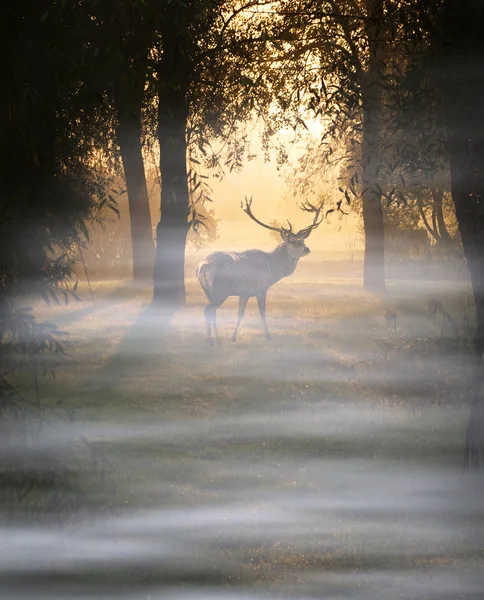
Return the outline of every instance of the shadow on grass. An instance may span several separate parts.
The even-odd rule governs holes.
[[[133,281],[127,281],[99,299],[95,301],[91,301],[79,309],[73,310],[68,313],[56,316],[55,321],[59,328],[62,328],[78,321],[85,317],[90,316],[102,310],[122,304],[127,298],[134,297],[140,293],[141,289]]]
[[[92,379],[92,384],[96,387],[100,385],[105,388],[119,388],[122,381],[130,380],[139,376],[141,370],[146,370],[151,363],[154,368],[159,361],[160,355],[166,347],[166,335],[176,310],[172,307],[158,307],[150,305],[142,311],[137,319],[121,339],[117,349],[103,367],[96,372]]]

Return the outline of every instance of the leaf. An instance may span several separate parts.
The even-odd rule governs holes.
[[[83,219],[79,217],[77,217],[76,221],[79,228],[85,237],[87,241],[90,241],[90,238],[88,230],[86,225]]]
[[[112,211],[120,218],[120,210],[118,209],[117,205],[109,204],[108,203],[108,208]]]
[[[304,128],[308,131],[309,131],[309,130],[307,126],[302,118],[298,117],[297,120],[300,124],[302,124]]]
[[[341,208],[342,201],[341,200],[337,202],[337,208],[338,212],[342,212],[341,213],[346,215],[349,213],[344,212]]]
[[[47,294],[46,294],[45,290],[42,290],[41,293],[41,295],[45,302],[50,306],[50,301]]]
[[[56,294],[52,289],[53,288],[48,287],[47,290],[50,295],[54,300],[57,305],[61,305],[60,304],[59,300]]]

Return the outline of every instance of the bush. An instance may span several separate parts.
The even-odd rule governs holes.
[[[100,478],[101,472],[98,467],[97,452],[79,435],[74,435],[72,425],[76,420],[72,410],[59,404],[53,407],[42,404],[39,397],[38,378],[47,375],[55,376],[55,371],[66,359],[62,333],[52,323],[38,323],[28,307],[16,307],[11,299],[3,297],[0,307],[0,517],[6,524],[17,520],[61,522],[81,510],[85,502],[84,488],[88,477]],[[34,398],[29,398],[18,390],[9,380],[13,375],[19,373],[28,376],[34,390]],[[59,433],[65,434],[67,430],[68,443],[59,443]]]

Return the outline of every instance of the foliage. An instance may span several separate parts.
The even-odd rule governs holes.
[[[188,234],[187,241],[197,249],[200,249],[217,240],[219,236],[218,231],[218,225],[219,219],[216,219],[214,209],[204,210],[204,213],[198,213],[198,218],[202,220],[202,225],[196,228],[192,227]]]
[[[0,209],[2,216],[0,227],[0,292],[43,291],[43,285],[66,281],[73,266],[71,248],[87,232],[86,221],[97,216],[104,205],[115,208],[103,167],[96,154],[90,135],[95,125],[91,117],[89,106],[79,104],[80,75],[76,67],[76,48],[83,33],[77,29],[81,16],[76,5],[41,2],[20,3],[9,6],[3,21],[3,42],[9,50],[2,53],[6,93],[0,99]]]
[[[386,49],[380,66],[379,85],[382,90],[381,122],[377,152],[378,164],[374,186],[382,200],[386,229],[401,230],[425,227],[436,245],[446,250],[455,248],[456,221],[449,195],[450,175],[445,146],[445,136],[439,88],[429,73],[423,74],[420,64],[429,50],[429,35],[439,10],[439,3],[422,11],[415,3],[374,2],[381,5],[383,26],[380,34]],[[325,25],[328,42],[339,49],[326,59],[335,61],[326,64],[318,58],[325,88],[318,92],[314,85],[310,88],[310,101],[302,100],[314,115],[324,115],[326,126],[321,140],[310,144],[291,177],[296,188],[304,193],[316,193],[336,178],[340,179],[338,192],[333,193],[337,207],[362,211],[364,173],[369,157],[362,154],[362,136],[365,80],[368,76],[368,33],[365,27],[365,3],[328,2],[326,10],[310,12],[307,16],[313,27],[318,19]],[[305,37],[300,50],[314,51]],[[334,105],[329,88],[338,100]]]
[[[23,510],[38,518],[45,509],[50,518],[60,519],[62,511],[77,507],[82,499],[77,495],[74,468],[82,453],[86,454],[86,446],[75,439],[64,451],[44,452],[43,443],[47,430],[73,418],[72,412],[59,406],[51,409],[41,405],[39,395],[39,377],[53,374],[66,357],[61,333],[51,323],[38,323],[29,309],[21,306],[21,299],[27,294],[40,294],[47,303],[77,298],[77,285],[70,286],[77,250],[89,236],[86,222],[99,219],[105,206],[116,211],[116,201],[109,189],[109,183],[92,141],[92,133],[95,127],[90,105],[78,102],[83,79],[77,50],[83,43],[83,11],[78,3],[28,1],[6,6],[1,24],[3,89],[0,99],[0,275],[0,414],[2,449],[0,469],[2,510],[10,518]],[[28,380],[34,387],[35,402],[12,384],[12,377],[20,378],[23,388]]]
[[[74,434],[67,447],[61,448],[44,443],[47,439],[54,440],[57,431],[69,426],[76,418],[71,409],[60,404],[50,408],[41,404],[39,394],[39,378],[46,375],[55,376],[56,370],[66,359],[64,333],[48,322],[38,323],[34,317],[30,307],[16,306],[11,300],[3,297],[0,308],[0,431],[1,445],[0,474],[0,504],[1,518],[10,521],[16,518],[60,522],[81,509],[83,502],[83,476],[98,477],[96,452],[84,441]],[[20,377],[25,387],[26,375],[32,383],[35,400],[29,399],[25,392],[21,393],[10,381],[15,376]]]
[[[271,238],[275,243],[279,245],[281,242],[281,236],[279,232],[271,230],[269,234]],[[279,220],[275,219],[272,219],[272,220],[268,222],[268,226],[280,228],[282,224]]]

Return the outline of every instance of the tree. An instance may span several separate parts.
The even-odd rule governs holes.
[[[156,231],[156,252],[154,276],[154,302],[163,301],[176,306],[185,303],[184,273],[186,236],[188,232],[188,219],[190,210],[187,163],[187,130],[190,105],[188,96],[194,75],[197,54],[196,31],[200,14],[194,7],[174,0],[163,9],[159,32],[160,36],[160,59],[157,64],[158,132],[160,148],[161,201],[161,218]]]
[[[473,288],[477,321],[475,344],[475,381],[473,386],[473,399],[466,437],[465,462],[470,469],[482,468],[484,464],[484,212],[483,208],[484,188],[484,116],[481,100],[484,89],[484,40],[481,33],[484,23],[484,8],[478,0],[449,0],[445,2],[415,2],[417,19],[406,23],[406,31],[412,47],[407,56],[409,67],[406,79],[414,85],[403,85],[402,104],[406,105],[411,116],[404,115],[402,127],[410,124],[413,131],[420,131],[418,149],[407,164],[424,164],[431,171],[438,172],[443,163],[450,166],[450,184],[461,241]],[[439,228],[437,216],[433,228]],[[425,142],[433,148],[428,153]]]
[[[484,39],[482,35],[484,24],[484,8],[478,0],[449,0],[443,6],[441,18],[436,27],[434,40],[435,60],[433,66],[437,71],[442,88],[452,191],[462,243],[473,287],[477,318],[476,353],[476,380],[473,401],[466,439],[466,458],[469,468],[484,468],[484,112],[482,102],[484,91]]]
[[[129,8],[118,3],[114,12],[120,30],[117,38],[119,49],[120,64],[111,84],[111,91],[117,117],[116,137],[120,148],[126,182],[129,205],[133,259],[133,279],[138,280],[151,280],[153,275],[154,249],[149,201],[142,150],[142,112],[146,101],[145,92],[148,73],[148,57],[154,33],[148,15],[143,9],[143,3],[130,3]]]
[[[384,282],[383,230],[389,211],[395,212],[396,204],[400,204],[406,215],[423,221],[430,234],[441,247],[450,248],[451,242],[444,218],[444,192],[449,181],[448,166],[443,149],[444,137],[441,124],[420,123],[409,130],[402,127],[402,122],[408,122],[407,108],[401,79],[406,80],[410,56],[427,44],[428,22],[420,13],[418,3],[392,1],[328,2],[319,11],[313,6],[313,12],[301,11],[299,27],[306,32],[297,49],[298,53],[312,52],[311,69],[317,60],[318,72],[324,79],[321,85],[315,79],[306,83],[309,94],[308,108],[328,122],[319,148],[312,145],[299,166],[298,182],[303,190],[321,182],[325,175],[340,165],[340,175],[342,202],[355,205],[362,210],[365,235],[365,287],[378,289],[377,281],[371,281],[371,272],[380,282]],[[426,102],[439,102],[431,83],[427,82],[419,97]],[[287,2],[293,9],[289,16],[297,26],[295,4]],[[318,38],[317,22],[323,32]],[[417,27],[421,38],[414,37]]]
[[[146,130],[146,111],[153,99],[147,92],[147,83],[150,75],[149,56],[155,34],[152,3],[136,2],[125,0],[111,4],[96,0],[91,0],[81,6],[87,18],[84,29],[87,41],[77,48],[83,79],[78,100],[81,105],[92,105],[97,115],[98,130],[92,132],[96,145],[104,154],[112,167],[117,157],[116,144],[119,149],[128,195],[133,263],[133,279],[138,280],[152,280],[154,246],[143,155],[143,140]]]
[[[381,159],[382,140],[381,135],[385,89],[389,84],[390,67],[398,29],[390,26],[391,15],[399,3],[386,0],[328,0],[324,2],[302,2],[288,0],[280,3],[279,10],[282,20],[272,27],[269,38],[285,44],[281,48],[280,61],[287,57],[301,65],[294,74],[295,78],[283,87],[278,100],[284,113],[293,102],[298,106],[303,98],[308,110],[321,119],[325,127],[320,149],[326,159],[333,155],[335,147],[344,136],[360,151],[359,168],[361,172],[361,195],[365,236],[364,287],[373,291],[383,291],[385,287],[384,258],[384,235],[382,210]],[[288,81],[288,71],[282,70],[279,76]],[[303,119],[297,114],[300,124]]]
[[[420,3],[420,18],[408,26],[416,42],[413,54],[408,55],[411,66],[410,74],[416,82],[407,99],[411,101],[410,108],[416,121],[430,123],[429,138],[441,139],[441,146],[450,167],[451,191],[462,244],[473,288],[477,321],[475,344],[475,381],[473,386],[473,399],[467,431],[465,456],[467,465],[470,469],[482,468],[484,464],[484,212],[483,208],[484,186],[484,111],[480,100],[484,91],[484,40],[481,33],[484,23],[484,8],[478,0],[449,0],[445,2]]]
[[[61,333],[50,323],[38,323],[28,307],[19,306],[23,293],[40,293],[48,301],[75,295],[75,286],[68,287],[73,265],[69,249],[84,234],[86,221],[110,201],[106,194],[109,182],[105,181],[89,140],[92,123],[88,105],[84,112],[78,110],[77,93],[81,84],[77,61],[73,59],[85,31],[80,25],[84,16],[77,5],[40,0],[26,0],[5,6],[0,27],[2,86],[0,97],[0,432],[4,446],[13,450],[14,462],[3,453],[0,463],[0,500],[3,518],[7,523],[21,512],[30,519],[50,520],[58,524],[67,512],[81,508],[82,498],[80,486],[76,485],[76,472],[81,458],[89,448],[76,436],[70,440],[68,448],[50,453],[48,461],[40,441],[46,424],[58,428],[59,420],[39,402],[38,379],[44,373],[53,374],[64,356]],[[23,394],[10,383],[10,375],[20,371],[23,375]],[[26,395],[25,384],[31,380],[35,402]],[[73,414],[66,409],[65,417],[72,421]]]
[[[46,292],[45,284],[53,284],[66,278],[73,267],[68,248],[86,230],[85,223],[97,210],[100,205],[112,203],[106,195],[108,183],[96,159],[89,135],[93,125],[89,108],[79,110],[77,95],[81,83],[75,57],[83,35],[83,13],[79,6],[26,1],[8,7],[2,25],[2,70],[5,93],[0,96],[0,208],[2,216],[0,224],[0,286],[10,294],[13,290]]]
[[[217,167],[219,158],[211,150],[211,141],[217,138],[228,140],[228,161],[241,152],[229,153],[231,140],[237,138],[237,124],[247,118],[253,106],[250,93],[257,88],[255,82],[245,75],[258,55],[259,48],[250,35],[244,39],[247,28],[235,26],[237,19],[247,7],[264,4],[255,0],[244,3],[231,0],[194,0],[188,3],[175,0],[160,7],[157,17],[158,40],[153,53],[155,75],[154,86],[158,101],[158,134],[160,149],[161,203],[161,216],[156,235],[157,243],[154,276],[153,302],[178,306],[185,301],[184,270],[186,241],[189,227],[198,223],[197,197],[189,193],[189,184],[196,193],[201,182],[194,166],[204,160],[207,166]],[[244,145],[239,136],[234,143]],[[194,152],[188,156],[188,148]]]
[[[368,61],[366,70],[363,66],[357,68],[360,78],[362,117],[362,132],[361,149],[362,171],[362,197],[365,240],[364,271],[364,285],[367,290],[380,291],[385,290],[384,240],[383,217],[381,203],[381,186],[379,186],[380,140],[382,113],[385,59],[387,50],[385,44],[384,2],[380,0],[366,0],[367,18],[364,26],[368,47]]]

